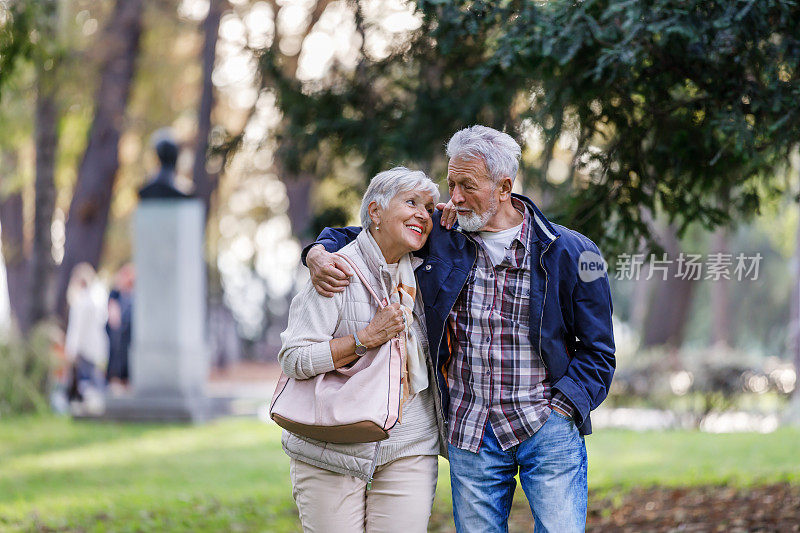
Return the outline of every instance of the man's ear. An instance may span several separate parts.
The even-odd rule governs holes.
[[[368,206],[368,212],[373,224],[377,227],[380,223],[380,219],[382,212],[382,210],[376,201],[372,201]]]
[[[508,177],[503,177],[498,185],[499,195],[500,200],[504,201],[509,199],[511,195],[513,187],[513,181]]]

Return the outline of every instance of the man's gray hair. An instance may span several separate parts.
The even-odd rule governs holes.
[[[419,190],[429,192],[433,198],[434,205],[438,202],[440,193],[436,184],[421,171],[413,171],[405,167],[399,166],[386,171],[382,171],[373,177],[363,197],[360,210],[360,216],[362,225],[365,230],[369,229],[372,223],[369,213],[369,206],[374,200],[382,209],[386,209],[390,201],[398,194],[402,192]]]
[[[450,159],[461,157],[469,160],[478,159],[483,161],[491,178],[496,185],[503,177],[509,177],[514,182],[518,170],[521,151],[519,144],[509,135],[489,127],[476,125],[461,130],[454,134],[447,144],[446,154]]]

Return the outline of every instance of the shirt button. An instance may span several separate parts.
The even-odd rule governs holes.
[[[430,264],[429,264],[425,266],[425,271],[430,271],[432,267]]]
[[[488,336],[487,335],[486,340],[487,343],[490,342],[491,338],[492,337]]]

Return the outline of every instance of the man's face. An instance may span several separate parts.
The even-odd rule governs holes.
[[[479,231],[497,213],[499,204],[498,189],[490,177],[485,165],[481,159],[468,159],[458,156],[449,161],[447,178],[450,197],[457,210],[457,216],[459,224],[463,230],[470,232]]]

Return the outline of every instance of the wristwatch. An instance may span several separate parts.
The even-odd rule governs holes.
[[[353,334],[355,342],[355,354],[360,357],[366,354],[367,350],[367,347],[361,343],[358,337],[356,332],[353,333]]]

